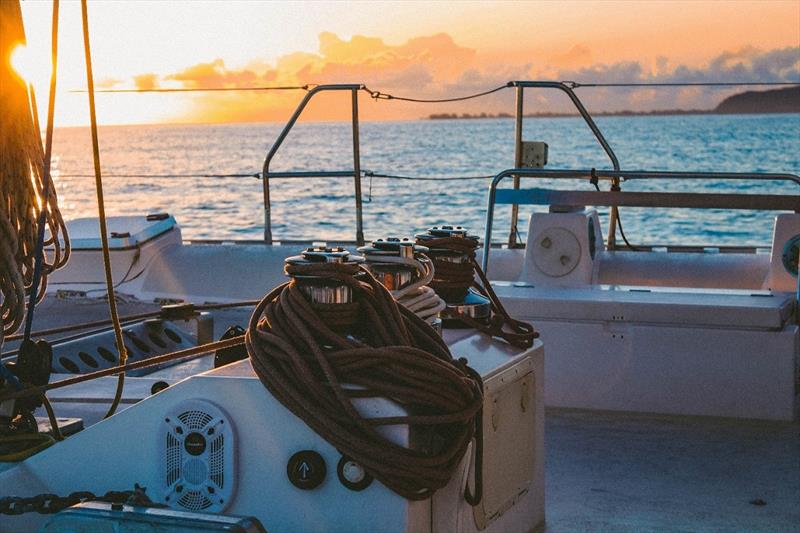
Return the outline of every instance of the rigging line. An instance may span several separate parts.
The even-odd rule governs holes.
[[[130,363],[75,376],[40,386],[32,386],[17,391],[0,394],[0,403],[11,399],[35,396],[48,391],[124,372],[128,370],[134,370],[159,365],[173,360],[200,356],[214,351],[244,344],[245,340],[244,336],[240,336],[209,343],[153,357]]]
[[[255,173],[243,173],[221,174],[126,174],[128,173],[115,174],[105,173],[103,177],[122,178],[251,178],[260,179],[261,175],[259,171]],[[95,174],[82,174],[60,173],[58,178],[92,178]]]
[[[305,84],[296,86],[262,86],[240,87],[195,87],[173,88],[129,89],[104,89],[94,90],[95,94],[100,93],[179,93],[202,92],[233,92],[256,91],[287,91],[298,90],[309,91],[319,84]],[[563,81],[564,84],[572,88],[587,87],[671,87],[694,86],[783,86],[800,85],[800,81],[737,82],[639,82],[617,83],[586,83],[571,81]],[[488,95],[506,88],[511,87],[510,83],[499,87],[475,94],[459,97],[440,99],[426,99],[397,96],[379,91],[370,89],[364,85],[363,89],[374,99],[398,100],[421,103],[441,103],[461,101]],[[86,93],[87,89],[71,89],[69,93]]]
[[[44,161],[42,205],[37,222],[38,229],[33,277],[30,290],[28,306],[24,329],[24,337],[26,341],[30,340],[36,302],[43,273],[45,230],[47,223],[47,214],[50,207],[50,191],[52,187],[51,165],[54,122],[54,113],[57,72],[59,0],[54,0],[52,8],[51,51],[51,70],[44,155]],[[38,114],[33,86],[31,83],[30,90],[33,112],[38,132]]]
[[[111,320],[107,319],[102,319],[95,321],[87,322],[39,330],[32,333],[33,336],[47,336],[60,333],[91,328],[98,326],[108,326],[113,325]],[[252,307],[259,303],[259,300],[242,300],[233,302],[217,303],[193,304],[193,308],[198,311],[226,309],[244,307]],[[156,317],[162,314],[164,310],[160,309],[159,310],[151,311],[120,317],[120,322],[133,322],[139,320]],[[21,339],[22,335],[11,335],[5,339],[10,342]]]
[[[206,87],[184,88],[163,88],[141,89],[102,89],[94,91],[96,93],[174,93],[197,92],[226,92],[249,91],[278,91],[301,90],[307,91],[316,86],[316,84],[306,84],[301,86],[265,86],[243,87]],[[85,89],[74,89],[69,91],[71,93],[84,93],[89,92]]]
[[[250,178],[261,179],[261,173],[221,174],[114,174],[104,173],[103,178],[226,178]],[[482,180],[494,178],[490,175],[472,176],[443,176],[439,177],[425,176],[411,176],[387,174],[364,170],[361,177],[419,181],[448,181],[471,180]],[[327,176],[270,176],[270,180],[293,179],[303,179],[332,178]],[[61,178],[93,178],[94,174],[81,174],[63,173],[58,175]],[[351,176],[337,176],[333,179],[349,179]]]
[[[698,86],[719,87],[742,86],[791,86],[800,85],[800,81],[781,81],[759,82],[634,82],[612,83],[584,83],[572,81],[561,82],[571,88],[592,87],[681,87]]]
[[[417,181],[451,181],[474,180],[481,180],[490,179],[494,177],[490,175],[476,176],[442,176],[438,177],[426,176],[409,176],[385,174],[364,170],[362,173],[364,177],[404,180]]]
[[[463,101],[484,96],[503,90],[512,86],[510,82],[501,86],[485,91],[460,97],[437,99],[427,99],[396,96],[391,94],[369,89],[369,88],[363,85],[363,90],[369,94],[373,99],[377,100],[381,99],[386,100],[395,100],[419,103],[442,103]]]
[[[84,50],[86,69],[94,167],[101,240],[102,244],[104,268],[110,314],[113,324],[120,365],[123,369],[127,361],[128,356],[124,341],[114,293],[114,287],[111,266],[102,182],[96,112],[94,97],[94,88],[90,47],[87,0],[81,0],[81,5],[83,28]],[[113,401],[104,418],[107,418],[114,414],[120,402],[124,385],[125,371],[123,370],[118,375],[117,387]]]

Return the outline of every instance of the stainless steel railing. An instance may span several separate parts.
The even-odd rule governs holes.
[[[678,180],[695,179],[718,180],[789,181],[800,186],[800,176],[788,173],[752,173],[645,171],[554,169],[536,169],[516,168],[502,171],[495,176],[489,188],[482,263],[483,271],[488,271],[495,206],[499,204],[583,206],[588,205],[644,207],[782,210],[800,212],[800,195],[699,193],[627,192],[619,191],[570,191],[539,188],[525,189],[498,189],[499,182],[509,177],[528,177],[558,179],[609,180],[647,179],[656,180]],[[609,242],[609,247],[613,247],[613,243]]]
[[[620,166],[615,153],[586,108],[575,93],[572,86],[563,82],[543,81],[513,81],[508,84],[516,88],[515,135],[515,167],[519,169],[522,165],[521,157],[522,135],[524,92],[525,88],[547,88],[561,90],[568,96],[608,157],[614,170],[619,170]],[[512,204],[511,223],[508,241],[509,246],[515,246],[517,239],[517,228],[519,212],[517,204]],[[614,241],[617,213],[613,208],[610,219],[609,238],[613,246]],[[519,175],[513,175],[515,189],[519,189],[520,184]],[[618,181],[613,181],[614,185],[619,185]]]
[[[346,177],[353,176],[354,180],[356,209],[356,242],[360,245],[364,245],[362,207],[360,153],[358,106],[358,92],[365,87],[359,84],[338,84],[336,85],[320,85],[313,88],[308,91],[271,147],[264,161],[262,171],[264,210],[265,223],[264,228],[264,242],[271,245],[273,241],[271,219],[270,190],[270,177],[292,178],[315,177]],[[322,92],[329,91],[349,91],[351,95],[351,110],[353,145],[353,169],[338,171],[315,171],[270,173],[269,168],[272,160],[307,105],[314,96]]]
[[[319,85],[309,90],[299,104],[267,154],[262,168],[264,212],[264,239],[267,244],[273,244],[271,217],[270,192],[270,178],[333,177],[337,178],[353,176],[354,180],[356,208],[356,241],[363,244],[363,210],[361,192],[360,148],[358,106],[358,92],[367,88],[361,84],[338,84],[334,85]],[[328,91],[351,91],[351,115],[353,139],[353,170],[286,172],[270,172],[269,168],[272,160],[311,99],[316,95]],[[569,84],[561,82],[543,81],[511,81],[506,85],[516,89],[515,138],[515,167],[521,167],[521,156],[524,91],[528,88],[548,88],[560,90],[566,93],[608,157],[614,170],[620,170],[619,162],[613,150],[587,110]],[[512,208],[512,217],[509,242],[515,241],[518,216],[518,208],[515,204]],[[615,212],[612,212],[610,236],[614,234]],[[514,177],[515,188],[519,189],[519,176]]]

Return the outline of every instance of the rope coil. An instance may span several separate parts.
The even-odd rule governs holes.
[[[534,341],[539,335],[531,324],[512,318],[505,309],[494,291],[488,278],[476,261],[475,252],[478,245],[477,239],[471,239],[455,237],[443,237],[418,240],[417,243],[434,249],[454,251],[466,256],[468,262],[456,262],[448,261],[431,254],[436,275],[430,285],[435,291],[447,301],[456,301],[464,298],[471,288],[476,290],[491,301],[492,315],[488,324],[465,315],[448,310],[444,312],[445,317],[456,319],[493,337],[501,338],[519,348],[526,349],[532,347]]]
[[[408,257],[385,255],[375,256],[373,260],[370,253],[360,249],[368,261],[374,260],[376,264],[392,264],[406,266],[417,272],[418,276],[416,280],[397,290],[389,290],[396,301],[415,314],[429,325],[433,325],[438,320],[439,314],[447,305],[429,285],[434,278],[434,270],[432,261],[423,254],[417,254],[419,257]]]
[[[297,279],[293,279],[270,292],[254,310],[246,336],[247,349],[256,374],[273,396],[323,438],[345,455],[362,465],[367,472],[393,491],[410,500],[426,499],[448,483],[474,436],[483,402],[481,377],[466,365],[464,360],[455,361],[443,340],[415,314],[396,303],[389,292],[365,269],[356,264],[321,263],[310,265],[286,265],[289,276],[312,276],[330,279],[349,287],[353,293],[352,304],[312,304],[304,294]],[[356,408],[353,399],[385,397],[403,407],[409,414],[400,416],[366,417]],[[387,439],[378,428],[388,425],[408,425],[426,444],[421,447],[406,447]]]
[[[5,62],[0,68],[0,101],[2,108],[0,115],[0,221],[0,323],[0,347],[5,335],[15,332],[24,321],[26,308],[25,295],[31,293],[30,308],[42,299],[46,291],[48,274],[64,265],[69,258],[70,246],[65,224],[59,209],[56,191],[51,181],[48,158],[41,140],[34,94]],[[6,3],[0,11],[0,16],[8,33],[0,42],[0,49],[5,52],[16,44],[25,41],[19,4]],[[53,66],[47,135],[48,153],[52,138],[52,130],[58,2],[54,4],[53,37]],[[38,270],[36,266],[39,250],[41,254]],[[43,250],[49,247],[52,251],[48,253]]]

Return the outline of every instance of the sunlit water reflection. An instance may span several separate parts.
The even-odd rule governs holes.
[[[259,173],[265,153],[283,126],[278,124],[229,124],[101,127],[100,142],[108,214],[140,214],[167,210],[178,219],[186,238],[238,239],[262,237],[264,218],[261,181],[255,178],[181,178],[176,174]],[[800,114],[784,115],[627,117],[607,117],[596,120],[618,155],[622,169],[800,172]],[[362,123],[361,131],[361,168],[381,173],[414,176],[492,175],[513,165],[513,121],[501,119]],[[387,234],[409,234],[438,223],[462,224],[483,232],[488,181],[440,182],[363,179],[365,233],[368,239]],[[271,190],[274,239],[354,239],[355,220],[353,178],[274,181]],[[633,241],[654,243],[769,244],[774,213],[713,210],[702,211],[627,208],[622,213],[627,236]],[[273,170],[343,170],[352,168],[352,140],[349,123],[298,124],[273,162]],[[56,131],[54,147],[54,172],[63,212],[68,219],[96,215],[96,199],[92,178],[73,176],[93,172],[88,128],[65,128]],[[607,159],[580,118],[527,119],[523,138],[548,142],[550,149],[548,168],[611,168]],[[624,190],[800,193],[800,187],[782,183],[716,182],[640,182],[625,182]],[[497,239],[507,233],[509,210],[505,208],[497,212]],[[587,182],[557,183],[542,180],[535,185],[589,189]],[[166,174],[163,178],[118,178],[111,174]]]

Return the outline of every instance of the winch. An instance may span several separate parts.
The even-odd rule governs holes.
[[[299,255],[286,258],[284,272],[291,277],[297,280],[299,288],[313,303],[322,304],[344,304],[351,303],[353,299],[352,288],[348,285],[338,281],[334,278],[302,273],[303,267],[309,267],[323,263],[347,265],[356,265],[365,262],[364,257],[351,254],[348,250],[340,247],[313,247],[307,249]]]
[[[53,437],[61,438],[53,421],[52,409],[45,396],[42,395],[0,402],[0,461],[20,460],[41,450],[54,442]],[[25,340],[20,347],[16,361],[9,363],[0,363],[0,393],[13,390],[18,390],[25,386],[45,386],[49,381],[52,369],[52,347],[44,340],[37,341]],[[51,420],[51,429],[53,436],[38,433],[38,424],[33,414],[35,410],[44,404]]]
[[[429,286],[435,275],[432,261],[425,255],[430,251],[427,247],[416,244],[409,238],[389,237],[373,241],[370,245],[357,248],[366,260],[366,266],[377,280],[390,291],[397,302],[403,305],[441,333],[442,320],[439,315],[445,307],[445,303]]]
[[[447,316],[464,316],[481,321],[488,321],[491,317],[492,304],[490,300],[472,288],[475,274],[473,267],[475,250],[479,244],[478,237],[470,234],[467,228],[460,226],[443,225],[432,227],[425,232],[416,235],[416,243],[429,248],[428,256],[432,259],[435,269],[434,277],[430,285],[446,303],[445,319],[448,326],[453,321],[447,320]]]

